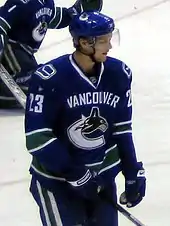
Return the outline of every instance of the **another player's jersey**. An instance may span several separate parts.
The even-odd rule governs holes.
[[[131,134],[131,115],[132,111],[131,96],[131,70],[121,61],[108,57],[106,63],[98,65],[98,76],[87,77],[78,66],[73,58],[73,55],[66,55],[54,60],[53,60],[39,68],[32,77],[27,100],[25,121],[26,139],[26,145],[28,150],[33,156],[33,161],[31,167],[31,172],[48,179],[61,180],[65,180],[64,173],[70,163],[81,167],[82,166],[93,169],[96,173],[101,174],[105,173],[115,177],[120,170],[120,159],[119,152],[116,141],[116,137],[126,134]]]
[[[48,28],[59,28],[64,27],[68,25],[70,19],[66,9],[66,8],[55,7],[53,0],[7,0],[4,6],[0,7],[0,32],[7,35],[11,42],[16,42],[21,44],[23,48],[25,47],[28,51],[32,52],[36,52],[40,46],[44,38]]]

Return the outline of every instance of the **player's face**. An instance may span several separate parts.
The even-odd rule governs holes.
[[[107,55],[109,51],[112,47],[111,42],[112,37],[112,33],[107,34],[102,36],[100,36],[96,38],[95,47],[95,53],[94,58],[95,56],[96,61],[100,62],[104,62],[106,60],[107,56]]]

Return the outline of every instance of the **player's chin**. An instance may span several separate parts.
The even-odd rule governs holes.
[[[103,63],[101,62],[105,62],[107,58],[107,54],[101,54],[101,55],[97,57],[97,61]]]

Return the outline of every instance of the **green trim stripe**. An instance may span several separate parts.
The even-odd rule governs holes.
[[[6,35],[8,31],[8,30],[12,28],[11,27],[4,18],[0,17],[0,28]]]
[[[51,21],[50,20],[49,28],[55,29],[54,28],[56,29],[60,24],[62,20],[62,16],[63,12],[61,7],[56,7],[55,10],[55,14]]]
[[[105,157],[102,163],[101,161],[101,164],[90,164],[86,165],[86,166],[100,174],[101,173],[119,164],[120,163],[120,159],[119,152],[117,145],[113,145],[115,146],[111,147],[105,151]]]
[[[114,130],[115,132],[114,133],[120,132],[132,130],[132,128],[130,124],[126,124],[128,125],[122,125],[115,127],[114,126]]]
[[[26,146],[29,152],[32,152],[37,151],[46,146],[57,139],[55,135],[54,135],[52,131],[45,131],[41,130],[43,131],[39,131],[37,132],[33,131],[29,133],[26,134]]]

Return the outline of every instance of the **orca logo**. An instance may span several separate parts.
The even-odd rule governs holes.
[[[47,31],[48,26],[47,23],[46,24],[44,17],[42,22],[41,20],[38,25],[38,26],[35,27],[32,32],[32,35],[35,41],[40,42],[43,40]]]
[[[100,116],[99,108],[95,107],[93,107],[91,111],[90,116],[86,117],[82,115],[82,118],[74,123],[67,129],[67,133],[70,140],[76,147],[83,149],[89,150],[101,147],[102,146],[105,144],[104,132],[107,130],[108,126],[106,119]],[[93,136],[94,133],[94,138]]]

